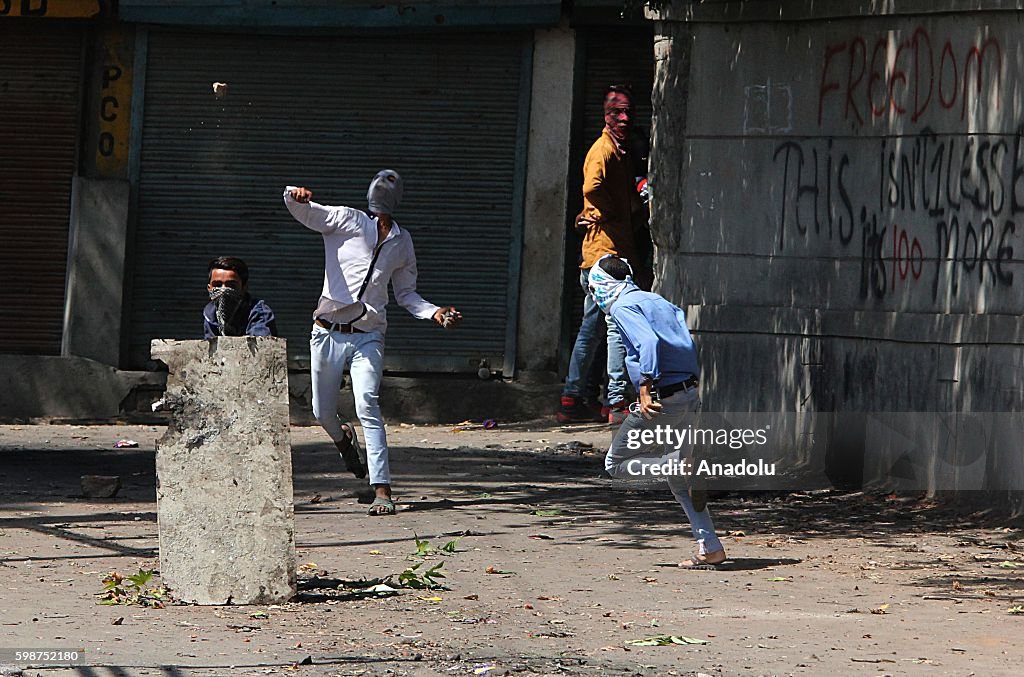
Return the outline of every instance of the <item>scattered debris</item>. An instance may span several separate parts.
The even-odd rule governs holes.
[[[451,430],[451,432],[455,433],[473,430],[490,430],[496,428],[498,424],[495,419],[485,419],[479,422],[471,420],[465,420],[455,425]]]
[[[492,565],[486,568],[485,571],[486,574],[507,575],[511,575],[515,572],[500,570]]]
[[[709,643],[705,640],[685,636],[669,635],[656,635],[640,639],[628,640],[625,644],[633,646],[659,646],[682,645],[704,645]]]
[[[553,451],[565,453],[571,453],[581,455],[586,452],[593,451],[594,447],[592,443],[573,440],[573,441],[558,444],[554,449],[548,448],[547,451]]]
[[[114,444],[114,448],[138,448],[139,444],[137,441],[129,439],[121,439]]]

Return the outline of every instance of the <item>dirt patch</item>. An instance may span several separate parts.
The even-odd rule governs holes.
[[[2,426],[0,434],[0,647],[73,647],[85,649],[86,668],[67,670],[41,664],[25,674],[76,674],[537,675],[931,674],[1019,674],[1024,618],[1008,611],[1024,604],[1024,546],[1019,525],[988,515],[961,515],[923,498],[837,493],[731,495],[712,502],[711,509],[731,560],[715,571],[685,571],[669,565],[693,554],[688,525],[667,489],[632,487],[602,477],[602,455],[612,433],[602,425],[566,428],[537,422],[488,430],[406,425],[389,427],[399,513],[391,518],[367,517],[361,485],[344,472],[333,446],[319,428],[292,429],[297,544],[304,582],[301,600],[271,607],[99,606],[100,579],[112,570],[158,569],[153,445],[163,429],[137,426]],[[446,590],[399,590],[397,594],[350,594],[422,562],[425,569],[442,562]],[[123,487],[115,499],[79,499],[81,475],[120,475]],[[648,647],[630,642],[658,636],[692,639]],[[121,438],[139,441],[139,448],[113,448]]]

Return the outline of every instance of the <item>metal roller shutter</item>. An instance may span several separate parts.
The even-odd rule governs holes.
[[[476,371],[477,360],[485,359],[497,370],[510,359],[505,346],[516,313],[509,313],[510,288],[516,286],[521,205],[515,204],[517,167],[525,125],[519,110],[528,85],[520,87],[528,43],[519,35],[450,35],[378,39],[155,33],[149,35],[131,313],[131,364],[145,365],[151,337],[200,338],[207,262],[216,255],[238,255],[250,263],[250,290],[272,305],[292,357],[307,358],[311,315],[322,285],[323,253],[321,237],[295,222],[280,201],[285,184],[310,186],[318,202],[364,207],[367,182],[380,168],[395,168],[405,179],[405,195],[396,219],[412,233],[417,251],[420,293],[432,303],[457,305],[467,318],[457,330],[448,332],[414,318],[391,301],[385,367],[393,371]],[[211,91],[214,81],[228,83],[228,96],[217,100]]]
[[[0,353],[59,354],[61,348],[71,188],[76,166],[76,143],[79,121],[82,42],[81,28],[6,20],[0,24],[0,40],[4,54],[0,64],[0,250]]]

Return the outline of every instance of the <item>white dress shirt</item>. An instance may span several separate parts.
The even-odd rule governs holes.
[[[352,323],[358,330],[385,332],[386,326],[387,284],[391,282],[396,301],[418,319],[431,319],[439,307],[426,301],[416,292],[417,270],[415,254],[410,234],[395,223],[382,243],[371,273],[370,268],[378,243],[377,219],[360,210],[342,206],[325,206],[314,202],[298,203],[287,189],[284,193],[284,202],[291,214],[306,227],[320,233],[324,239],[325,267],[323,290],[314,317],[337,323]]]

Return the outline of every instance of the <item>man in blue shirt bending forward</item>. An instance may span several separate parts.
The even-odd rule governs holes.
[[[638,395],[638,402],[630,407],[630,413],[616,434],[604,461],[606,469],[612,477],[642,479],[653,466],[685,455],[671,444],[641,442],[644,437],[651,439],[655,426],[677,428],[699,408],[699,370],[696,351],[683,311],[657,294],[643,291],[633,283],[632,271],[626,260],[613,256],[605,256],[592,267],[589,276],[589,288],[598,306],[609,315],[619,330],[626,352],[626,368]],[[711,568],[727,560],[724,548],[716,535],[711,517],[705,506],[694,507],[685,475],[664,475],[673,494],[687,515],[698,546],[698,555],[679,564],[685,568]]]

